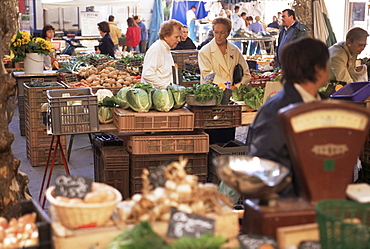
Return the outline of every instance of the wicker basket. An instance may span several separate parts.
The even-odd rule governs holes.
[[[99,226],[103,225],[108,222],[112,215],[115,209],[117,204],[122,200],[122,196],[120,192],[114,188],[107,185],[109,187],[115,192],[116,198],[114,201],[102,203],[88,203],[74,204],[59,202],[53,197],[55,186],[49,187],[46,191],[46,197],[55,210],[55,213],[59,220],[61,224],[68,228],[72,229],[90,226]]]

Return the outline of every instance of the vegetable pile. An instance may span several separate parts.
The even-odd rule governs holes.
[[[249,85],[242,85],[238,88],[235,88],[232,92],[232,98],[236,101],[242,101],[252,109],[258,110],[256,109],[258,109],[262,106],[264,94],[264,88],[260,87],[253,87]]]
[[[10,248],[19,248],[32,247],[36,246],[39,242],[39,235],[36,223],[36,213],[32,213],[24,215],[18,219],[12,217],[9,222],[5,217],[0,217],[0,247],[5,249]]]
[[[189,94],[194,95],[195,99],[195,100],[200,101],[204,103],[215,98],[217,99],[217,102],[219,105],[223,97],[224,92],[221,88],[216,85],[212,84],[195,84],[191,87],[186,88],[185,94]]]
[[[108,244],[107,249],[148,249],[146,248],[156,249],[216,249],[226,242],[226,239],[221,236],[216,236],[208,233],[204,234],[198,238],[192,237],[183,237],[175,241],[172,245],[168,245],[163,238],[154,232],[149,222],[143,221],[138,224],[132,229],[128,229],[123,231]]]

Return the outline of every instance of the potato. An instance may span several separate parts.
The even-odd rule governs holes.
[[[100,76],[103,77],[107,78],[108,76],[108,74],[106,73],[101,73]]]
[[[0,227],[5,228],[5,229],[8,228],[9,224],[7,219],[3,217],[0,217]]]

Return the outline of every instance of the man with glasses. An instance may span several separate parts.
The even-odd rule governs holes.
[[[287,42],[293,41],[299,38],[308,36],[308,27],[300,22],[296,21],[295,13],[293,10],[289,9],[285,9],[282,13],[281,17],[282,19],[282,27],[280,30],[278,40],[277,54],[274,58],[270,63],[270,65],[276,67],[280,67],[279,55],[282,48]]]

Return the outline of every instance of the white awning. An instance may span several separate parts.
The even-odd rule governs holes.
[[[61,7],[78,7],[99,6],[114,6],[131,4],[134,5],[138,5],[140,1],[141,0],[107,0],[101,1],[81,0],[41,0],[42,5],[44,9],[48,10],[49,9],[53,9]]]

